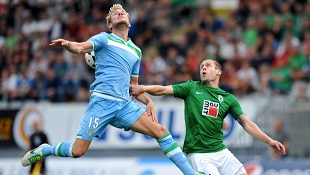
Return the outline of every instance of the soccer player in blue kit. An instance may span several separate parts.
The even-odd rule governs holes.
[[[80,125],[75,142],[62,142],[56,145],[51,146],[47,144],[43,144],[35,149],[26,153],[21,162],[23,166],[28,166],[37,161],[50,155],[76,158],[81,157],[87,150],[90,145],[93,138],[99,136],[109,124],[115,127],[134,131],[139,133],[148,135],[156,139],[165,155],[186,175],[201,175],[205,173],[196,172],[189,164],[184,154],[169,132],[167,128],[158,123],[154,111],[154,105],[151,99],[143,93],[135,98],[147,106],[147,111],[132,100],[129,91],[130,85],[137,85],[140,64],[142,56],[141,50],[132,42],[128,36],[128,32],[130,28],[129,15],[120,4],[115,4],[111,7],[107,17],[107,25],[111,33],[103,32],[92,37],[88,40],[84,42],[74,42],[63,39],[58,39],[51,41],[50,46],[61,47],[66,48],[70,53],[80,54],[94,51],[96,58],[95,81],[91,84],[90,89],[92,93],[88,107]]]

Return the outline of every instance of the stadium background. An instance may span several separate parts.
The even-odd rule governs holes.
[[[178,0],[70,0],[11,0],[0,0],[0,61],[1,85],[0,122],[0,175],[26,175],[28,170],[20,165],[20,160],[27,146],[27,137],[31,132],[30,122],[37,118],[41,120],[44,129],[52,142],[67,140],[73,141],[78,123],[86,107],[89,95],[88,88],[93,79],[93,69],[87,66],[82,55],[74,55],[65,51],[48,47],[49,41],[60,37],[74,41],[83,41],[102,31],[107,31],[105,17],[112,3],[121,3],[130,14],[131,24],[130,37],[143,51],[143,59],[140,76],[140,84],[169,84],[183,82],[189,79],[197,80],[197,68],[201,59],[214,58],[223,65],[223,75],[219,86],[238,97],[245,112],[254,121],[268,134],[273,135],[273,120],[281,118],[290,143],[287,157],[280,160],[272,160],[267,146],[251,138],[235,123],[227,117],[228,128],[225,132],[225,142],[233,153],[245,164],[249,174],[295,174],[299,175],[310,174],[310,128],[310,105],[309,101],[310,93],[309,77],[310,63],[310,3],[306,0]],[[95,142],[83,158],[75,160],[50,157],[48,161],[48,175],[59,174],[91,174],[150,175],[181,174],[166,158],[153,141],[143,136],[108,128],[104,136]],[[184,133],[184,124],[182,118],[183,105],[181,101],[168,97],[154,98],[156,111],[161,123],[168,127],[177,141],[182,145]]]

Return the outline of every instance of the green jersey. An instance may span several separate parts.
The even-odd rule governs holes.
[[[231,94],[219,88],[208,87],[201,83],[201,82],[189,80],[188,82],[173,85],[174,96],[183,99],[185,104],[184,115],[185,118],[186,132],[183,148],[184,153],[204,153],[215,152],[220,151],[226,148],[223,142],[223,133],[222,128],[224,119],[229,112],[233,116],[235,120],[239,118],[243,113],[242,109],[237,99]]]

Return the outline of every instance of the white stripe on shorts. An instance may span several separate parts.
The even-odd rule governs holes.
[[[112,96],[97,92],[94,91],[93,94],[94,95],[104,98],[117,101],[125,101],[123,99],[117,98]]]

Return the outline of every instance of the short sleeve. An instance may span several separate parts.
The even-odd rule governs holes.
[[[184,99],[188,96],[191,85],[192,80],[190,80],[184,83],[176,84],[172,85],[174,96],[174,97]]]
[[[243,113],[244,115],[244,113],[239,102],[238,101],[232,94],[231,97],[231,104],[229,109],[229,113],[232,115],[235,120],[237,120]]]
[[[93,46],[93,51],[96,51],[103,47],[106,47],[108,39],[108,37],[106,33],[104,32],[103,31],[102,33],[95,35],[88,39],[88,41],[92,42]]]

